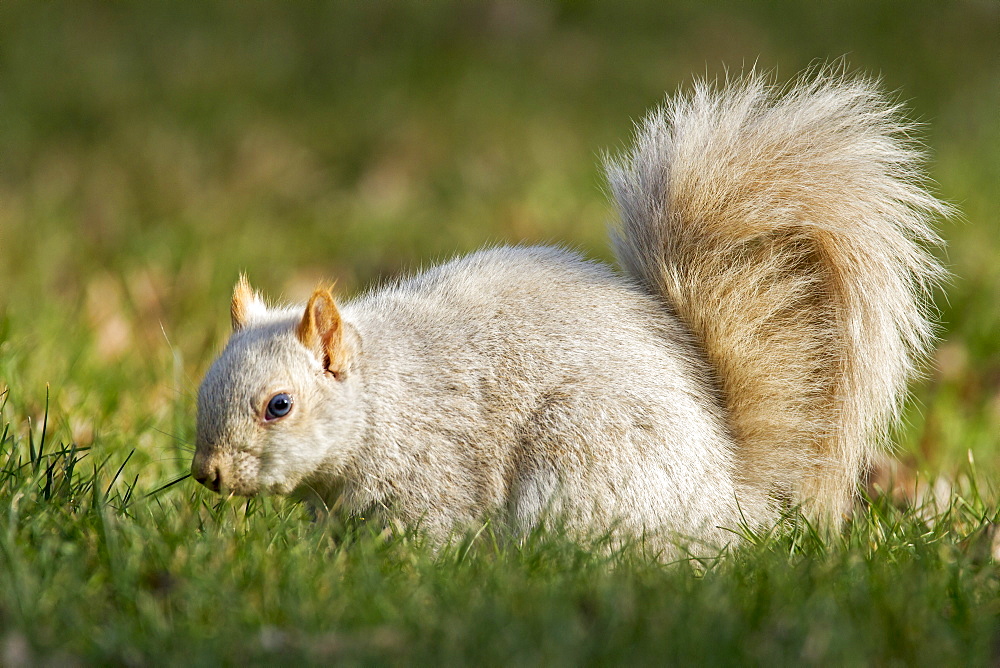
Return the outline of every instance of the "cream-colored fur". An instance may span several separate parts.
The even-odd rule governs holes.
[[[923,188],[910,126],[868,79],[849,79],[825,70],[781,91],[756,74],[719,86],[697,82],[692,92],[676,96],[642,122],[632,151],[608,163],[608,178],[622,219],[613,236],[624,275],[565,250],[543,247],[505,247],[482,250],[337,306],[329,292],[319,288],[306,307],[269,308],[242,278],[232,298],[233,336],[201,385],[193,475],[211,488],[241,494],[291,494],[350,513],[374,514],[416,525],[438,538],[496,516],[518,531],[554,520],[581,534],[610,530],[646,537],[667,548],[684,539],[722,546],[743,523],[756,528],[776,520],[783,504],[800,503],[817,521],[835,526],[898,413],[908,380],[930,344],[929,292],[943,271],[924,247],[939,242],[928,222],[946,209]],[[293,401],[287,416],[268,416],[268,401],[278,393]]]

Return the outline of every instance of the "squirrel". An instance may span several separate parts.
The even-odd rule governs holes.
[[[769,529],[793,506],[818,525],[837,528],[850,509],[861,477],[886,446],[911,380],[934,342],[931,293],[946,274],[929,249],[942,243],[930,223],[950,209],[928,192],[912,125],[873,79],[821,69],[782,87],[755,71],[721,83],[698,81],[650,113],[637,127],[633,147],[604,164],[619,219],[610,232],[620,271],[563,248],[539,246],[490,247],[338,303],[329,288],[320,285],[305,305],[270,307],[241,274],[231,300],[232,336],[199,387],[194,479],[211,489],[236,495],[281,494],[357,516],[376,515],[441,539],[496,517],[518,535],[538,525],[658,540],[667,550],[683,541],[725,547],[743,530]]]

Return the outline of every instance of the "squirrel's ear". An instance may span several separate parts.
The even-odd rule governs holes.
[[[233,331],[239,331],[245,327],[258,316],[266,312],[266,304],[260,295],[252,289],[245,274],[241,273],[240,277],[234,288],[231,305],[231,315]]]
[[[342,321],[330,289],[321,286],[314,291],[308,302],[303,316],[296,329],[297,338],[321,360],[326,371],[338,378],[346,369],[350,355],[344,334],[345,327]]]

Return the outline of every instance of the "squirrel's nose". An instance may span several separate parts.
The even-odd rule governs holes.
[[[214,492],[219,492],[221,488],[221,473],[218,466],[211,466],[200,471],[192,473],[195,480]]]
[[[203,455],[199,452],[195,456],[192,462],[191,473],[195,480],[209,489],[215,492],[219,492],[222,485],[222,473],[219,465]]]

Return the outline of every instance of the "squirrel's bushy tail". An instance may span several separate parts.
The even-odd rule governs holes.
[[[945,272],[925,247],[940,242],[928,221],[948,209],[925,190],[919,168],[922,160],[898,107],[880,93],[876,82],[823,69],[782,90],[757,73],[720,86],[702,82],[649,115],[639,127],[634,147],[621,159],[607,161],[608,179],[622,219],[614,240],[621,265],[653,293],[664,298],[693,332],[716,371],[745,481],[798,504],[817,519],[838,521],[899,411],[907,383],[932,340],[929,293]]]

